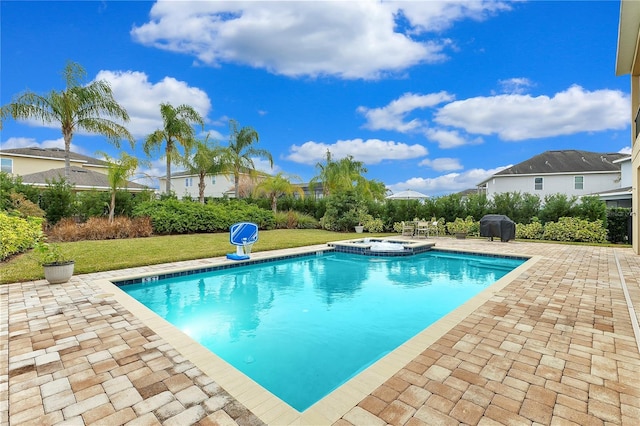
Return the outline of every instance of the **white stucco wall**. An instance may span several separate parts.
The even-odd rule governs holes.
[[[211,197],[220,198],[224,196],[224,194],[234,188],[233,180],[233,176],[218,175],[214,176],[205,176],[205,197]],[[199,197],[199,178],[196,174],[191,176],[186,176],[172,177],[172,189],[179,198],[188,195],[195,199]],[[163,192],[166,185],[166,178],[160,178],[160,188]],[[191,185],[187,187],[187,179],[191,177]]]
[[[584,174],[555,174],[533,175],[503,176],[496,176],[487,182],[487,196],[492,198],[495,194],[507,192],[514,192],[529,193],[537,195],[542,199],[548,195],[562,193],[568,196],[582,196],[613,189],[620,187],[620,173],[614,173]],[[574,176],[583,176],[583,190],[576,190],[574,186]],[[543,177],[543,186],[542,190],[535,190],[535,177]]]
[[[620,162],[621,168],[621,187],[625,187],[632,186],[632,164],[631,157]]]

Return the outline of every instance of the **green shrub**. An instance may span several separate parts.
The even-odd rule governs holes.
[[[74,213],[74,207],[75,195],[73,191],[73,186],[66,181],[64,177],[60,177],[59,179],[47,180],[47,187],[42,193],[42,203],[41,207],[46,213],[46,217],[49,224],[54,224],[64,217],[71,217]]]
[[[606,203],[597,196],[582,196],[580,202],[576,207],[574,216],[583,219],[593,222],[600,219],[606,227],[607,221],[607,212]]]
[[[0,210],[10,211],[14,209],[13,201],[11,198],[12,194],[22,194],[27,199],[33,203],[37,203],[39,198],[40,190],[31,185],[27,185],[22,182],[22,178],[19,176],[11,176],[4,172],[0,172]]]
[[[168,199],[145,202],[141,203],[135,207],[133,213],[134,217],[147,216],[151,218],[154,234],[169,234],[202,233],[228,231],[231,225],[238,222],[254,222],[262,229],[273,229],[275,225],[275,219],[272,212],[238,200],[233,200],[222,202],[213,202],[203,205],[197,202],[185,201],[174,199]]]
[[[363,204],[356,199],[356,195],[354,191],[345,191],[330,195],[327,200],[325,213],[320,222],[322,227],[328,230],[340,232],[346,232],[353,231],[354,227],[359,224],[362,217]]]
[[[449,222],[445,225],[449,234],[457,234],[461,233],[466,234],[473,234],[474,229],[479,230],[479,225],[475,222],[471,216],[467,216],[464,220],[458,217],[453,222]]]
[[[607,225],[609,241],[613,243],[629,243],[630,224],[631,212],[631,208],[611,208],[607,210]]]
[[[292,210],[287,211],[289,212],[277,212],[275,215],[275,227],[278,229],[315,229],[319,227],[319,221],[312,216]]]
[[[539,217],[542,223],[546,224],[548,222],[556,222],[563,217],[573,217],[577,207],[576,208],[577,197],[573,196],[569,197],[565,194],[556,193],[558,194],[547,195],[544,199],[544,205],[539,213]]]
[[[38,240],[42,233],[43,218],[29,217],[25,219],[11,216],[4,212],[0,211],[0,260],[4,260],[10,256],[16,254],[21,253],[33,247]]]
[[[534,217],[532,223],[526,224],[518,223],[516,226],[516,238],[521,239],[542,239],[544,231],[544,228],[537,218]]]
[[[383,231],[384,229],[384,225],[383,221],[379,218],[375,218],[371,217],[369,219],[364,222],[363,223],[364,229],[368,231],[369,232],[378,233]]]
[[[319,221],[313,216],[304,213],[296,212],[297,214],[298,225],[297,226],[298,229],[316,229],[320,227]]]
[[[43,210],[34,203],[25,197],[24,193],[12,192],[9,196],[12,202],[13,207],[14,211],[18,213],[20,217],[24,218],[31,217],[37,217],[44,218],[46,214]]]
[[[603,243],[607,241],[607,231],[603,226],[602,221],[598,220],[591,222],[583,219],[579,219],[571,217],[562,217],[556,222],[547,222],[544,227],[543,239],[555,241],[565,241]]]

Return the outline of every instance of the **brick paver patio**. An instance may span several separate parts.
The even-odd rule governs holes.
[[[640,344],[630,315],[640,315],[640,256],[634,255],[630,249],[438,238],[435,247],[519,255],[536,256],[537,262],[457,324],[357,404],[339,415],[335,425],[423,425],[494,424],[629,425],[640,425]],[[203,260],[73,277],[69,283],[54,286],[41,281],[0,286],[0,425],[92,424],[167,425],[258,425],[261,421],[193,363],[95,284],[95,280],[188,266],[200,267],[210,261]]]

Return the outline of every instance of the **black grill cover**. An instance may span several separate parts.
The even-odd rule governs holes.
[[[500,237],[502,242],[506,242],[515,239],[515,223],[508,217],[504,215],[498,215],[492,214],[483,216],[480,222],[480,236],[487,237]]]

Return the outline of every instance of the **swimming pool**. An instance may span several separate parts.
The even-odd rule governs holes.
[[[424,254],[401,258],[370,257],[341,253],[330,253],[277,261],[125,286],[122,289],[300,412],[304,410],[365,368],[524,262],[520,259],[497,258],[432,251]]]

